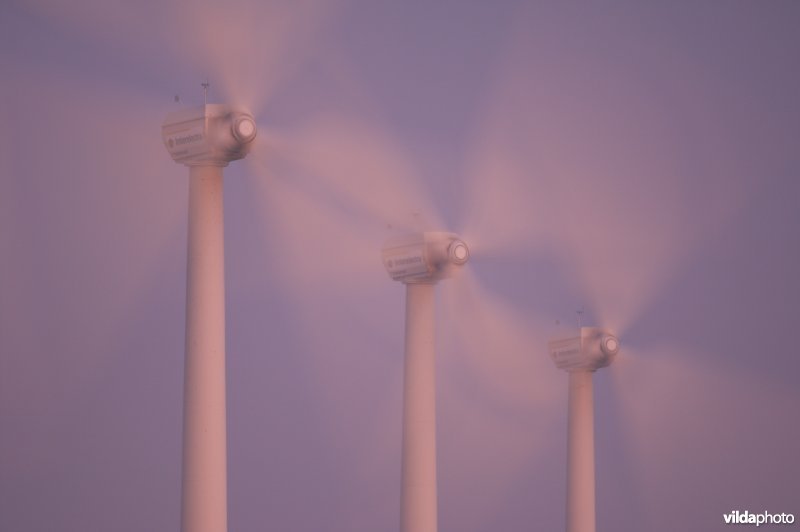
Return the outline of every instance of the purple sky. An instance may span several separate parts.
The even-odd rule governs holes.
[[[584,324],[613,327],[624,346],[614,365],[595,374],[598,531],[724,530],[722,514],[735,510],[800,513],[800,395],[796,319],[800,317],[800,69],[800,6],[795,2],[611,2],[582,6],[551,2],[264,2],[248,0],[126,3],[11,0],[0,5],[0,519],[0,531],[177,530],[179,526],[181,418],[188,170],[173,163],[160,141],[160,126],[166,112],[202,102],[201,81],[211,80],[210,100],[247,104],[260,122],[257,148],[225,171],[230,530],[393,531],[399,523],[403,289],[383,272],[379,252],[385,237],[401,226],[459,231],[474,249],[461,275],[438,286],[439,529],[458,532],[556,530],[564,527],[567,375],[555,369],[545,350],[548,337],[573,326],[576,309],[584,308]]]

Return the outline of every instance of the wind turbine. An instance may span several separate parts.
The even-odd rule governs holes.
[[[404,363],[401,498],[401,532],[435,532],[437,528],[436,430],[435,329],[435,309],[434,288],[438,281],[453,274],[453,269],[466,263],[469,258],[469,250],[465,242],[451,232],[424,232],[394,238],[387,242],[382,252],[383,263],[392,279],[406,284],[405,351]]]
[[[223,201],[223,170],[231,161],[245,158],[256,135],[256,122],[246,110],[218,104],[204,104],[203,106],[175,112],[167,116],[162,128],[165,146],[175,162],[189,166],[189,195],[185,349],[182,495],[181,527],[184,532],[219,532],[227,529],[226,404],[225,368],[225,311]]]
[[[551,356],[557,367],[569,372],[568,425],[567,498],[566,511],[566,532],[595,532],[595,471],[593,373],[600,368],[609,366],[619,351],[620,342],[609,330],[595,327],[579,327],[578,336],[574,337],[556,339],[549,342],[548,347]]]

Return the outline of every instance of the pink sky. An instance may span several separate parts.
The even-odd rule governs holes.
[[[723,512],[800,512],[798,352],[800,141],[799,6],[792,1],[643,5],[635,1],[586,6],[516,2],[249,2],[148,2],[127,6],[80,0],[66,8],[45,0],[13,0],[0,6],[0,491],[0,531],[175,530],[179,527],[181,414],[186,243],[187,170],[173,163],[160,141],[160,122],[171,109],[202,103],[201,81],[211,80],[211,100],[249,104],[260,124],[255,153],[225,169],[228,384],[229,524],[230,530],[397,531],[399,518],[403,289],[382,270],[379,251],[386,237],[404,227],[461,231],[474,253],[463,274],[438,286],[439,529],[463,532],[557,530],[564,527],[567,377],[547,359],[546,339],[574,323],[576,309],[585,308],[584,324],[614,326],[624,343],[616,364],[595,374],[598,531],[724,530]]]

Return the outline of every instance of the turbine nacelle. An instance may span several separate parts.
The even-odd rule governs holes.
[[[619,339],[609,330],[597,327],[581,327],[577,337],[550,340],[548,344],[550,354],[557,367],[569,371],[594,371],[600,368],[610,365],[619,351],[620,345]]]
[[[447,232],[421,232],[394,238],[387,241],[382,251],[383,263],[392,279],[405,283],[434,283],[439,280],[451,276],[455,268],[466,263],[469,258],[469,250],[465,242],[455,234]]]
[[[162,135],[165,146],[172,157],[176,162],[189,166],[226,166],[231,161],[245,158],[257,134],[256,124],[252,115],[244,109],[220,104],[207,104],[203,106],[178,111],[168,114],[162,126]]]

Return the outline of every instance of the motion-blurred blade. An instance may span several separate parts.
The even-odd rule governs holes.
[[[226,3],[214,0],[205,0],[178,14],[180,38],[175,39],[176,52],[182,57],[190,58],[198,71],[206,70],[212,81],[221,85],[223,100],[229,103],[245,105],[256,116],[261,116],[279,84],[290,78],[308,57],[309,48],[335,4],[312,0],[286,3],[277,1],[247,1],[233,9]]]
[[[500,408],[520,409],[527,414],[547,403],[558,390],[550,380],[542,377],[552,370],[546,357],[534,355],[546,342],[546,337],[540,325],[544,321],[532,315],[528,315],[504,302],[483,287],[467,266],[450,282],[442,283],[441,295],[443,311],[443,339],[448,347],[446,360],[458,365],[461,378],[476,379],[468,385],[474,398],[477,393],[485,394],[486,402]]]
[[[458,516],[451,517],[456,523],[477,522],[490,526],[491,509],[509,498],[522,469],[534,477],[549,473],[546,458],[556,451],[558,428],[558,411],[551,406],[563,395],[559,377],[544,353],[544,336],[538,326],[542,321],[509,305],[482,287],[468,265],[453,279],[440,283],[441,312],[439,342],[442,347],[439,359],[439,407],[441,474],[449,488],[442,496],[443,509],[451,499],[460,502]]]
[[[702,353],[666,345],[645,350],[627,349],[610,370],[625,435],[622,439],[628,442],[635,485],[624,486],[625,490],[641,492],[646,515],[657,515],[662,506],[660,501],[669,500],[684,509],[686,518],[710,528],[717,527],[722,514],[731,511],[730,490],[726,487],[735,484],[741,500],[755,507],[792,505],[786,494],[794,492],[800,470],[797,464],[775,464],[771,454],[758,451],[763,440],[770,441],[774,454],[783,457],[800,435],[800,424],[794,414],[800,406],[800,400],[794,391],[755,375],[745,373],[732,366],[726,367],[704,363]],[[697,483],[697,469],[704,471],[701,490],[708,495],[699,500],[683,488],[689,483]],[[746,485],[737,481],[742,478],[750,479]]]
[[[476,207],[466,212],[467,221],[488,226],[499,224],[496,233],[540,248],[543,244],[574,272],[589,305],[603,314],[601,324],[623,330],[649,305],[693,250],[717,232],[740,206],[753,182],[737,164],[737,150],[725,145],[726,126],[708,118],[707,101],[670,86],[673,104],[667,106],[636,84],[630,65],[607,56],[597,65],[566,41],[558,52],[538,44],[550,36],[548,27],[537,33],[521,22],[511,35],[482,118],[476,129],[473,170],[481,179],[472,179]],[[694,110],[693,131],[676,130],[671,111],[679,106]],[[529,8],[519,20],[538,20],[532,13],[542,11],[542,16],[561,16],[544,8]],[[692,72],[704,81],[703,72]],[[521,224],[509,223],[516,216]],[[537,50],[533,56],[522,51]]]
[[[410,158],[380,129],[365,122],[339,116],[329,115],[287,133],[283,139],[283,149],[280,154],[306,174],[308,178],[303,184],[313,193],[328,196],[344,209],[357,214],[368,221],[377,221],[398,231],[414,231],[441,226],[435,209],[429,202],[424,185],[419,182],[418,173],[410,163]]]

